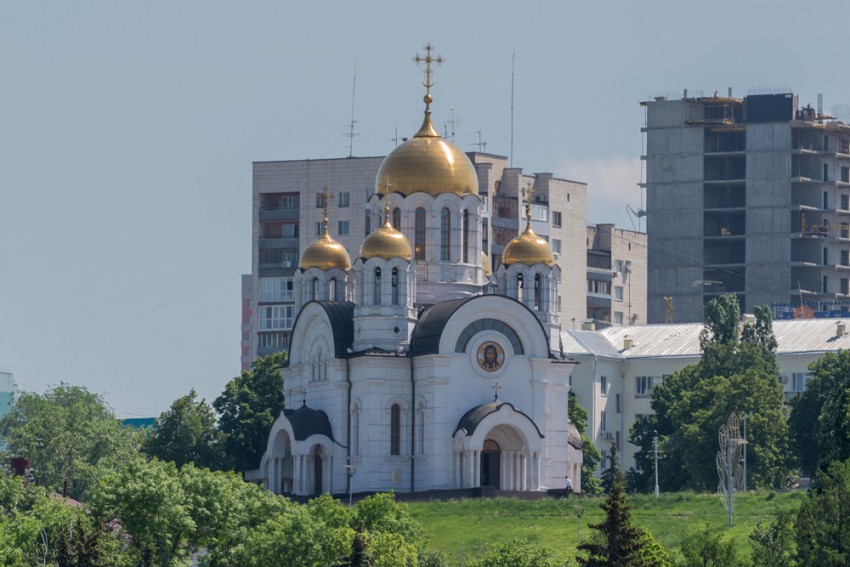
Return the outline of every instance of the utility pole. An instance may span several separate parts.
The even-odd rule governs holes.
[[[353,477],[356,471],[356,466],[349,464],[343,465],[347,470],[348,480],[349,478],[348,485],[349,508],[352,509],[352,493]]]
[[[658,469],[658,436],[657,431],[653,431],[653,439],[654,461],[654,466],[655,484],[654,489],[655,497],[659,499],[659,492]]]
[[[749,413],[744,413],[743,416],[743,460],[742,483],[742,491],[745,492],[747,491],[747,440],[748,442],[747,433],[747,422]]]

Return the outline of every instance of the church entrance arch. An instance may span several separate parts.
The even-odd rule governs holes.
[[[266,472],[269,483],[268,489],[277,494],[285,494],[293,492],[293,465],[292,442],[289,435],[286,431],[281,430],[275,436],[272,445],[271,457],[266,464],[269,469]]]
[[[320,496],[323,492],[323,452],[321,446],[317,445],[314,450],[313,457],[313,490],[312,492],[314,496]]]
[[[485,487],[489,487],[500,488],[500,464],[501,450],[497,442],[491,439],[485,439],[481,453],[480,480],[480,486]]]

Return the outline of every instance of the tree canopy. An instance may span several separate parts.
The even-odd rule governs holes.
[[[216,427],[216,418],[212,408],[205,400],[196,401],[197,393],[192,389],[189,394],[174,401],[169,409],[160,415],[155,426],[145,441],[144,448],[148,455],[164,461],[173,461],[179,468],[190,462],[201,468],[216,468],[221,462],[220,449],[220,433]]]
[[[121,425],[100,396],[81,387],[61,384],[50,389],[42,395],[28,392],[22,393],[11,411],[0,422],[0,432],[8,444],[11,455],[28,458],[32,464],[37,482],[61,494],[67,480],[69,495],[79,500],[95,479],[95,468],[103,461],[118,461],[133,452],[132,431]]]
[[[748,486],[780,486],[787,473],[789,461],[787,415],[775,355],[776,342],[772,335],[769,310],[757,308],[755,325],[746,325],[738,339],[738,311],[735,297],[723,296],[710,302],[706,309],[706,326],[701,335],[702,356],[699,362],[674,373],[653,389],[651,404],[654,413],[635,423],[630,433],[630,441],[640,447],[636,457],[643,473],[634,474],[640,489],[649,489],[652,470],[652,439],[656,430],[664,459],[659,461],[659,484],[664,490],[692,489],[709,490],[718,486],[714,456],[717,450],[717,431],[731,413],[748,416],[747,468]]]
[[[283,383],[280,370],[286,359],[286,353],[276,353],[256,359],[250,368],[228,382],[223,393],[212,403],[219,416],[219,428],[223,435],[222,443],[225,465],[229,470],[240,471],[253,469],[259,466],[259,462],[265,449],[270,429],[284,407]]]

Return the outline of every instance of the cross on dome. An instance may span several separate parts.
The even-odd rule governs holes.
[[[431,79],[432,73],[431,64],[440,65],[446,60],[440,55],[432,56],[432,46],[429,41],[424,47],[426,53],[424,57],[420,56],[417,52],[413,60],[417,65],[424,62],[426,64],[426,68],[425,72],[426,78],[422,85],[426,87],[426,94],[423,99],[426,104],[426,111],[429,111],[431,103],[433,99],[430,93],[430,89],[434,84]]]
[[[499,382],[495,382],[492,388],[495,392],[494,401],[498,401],[499,397],[499,392],[501,388]]]

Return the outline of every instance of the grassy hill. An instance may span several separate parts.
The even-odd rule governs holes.
[[[429,549],[440,551],[453,562],[476,551],[480,546],[518,538],[523,538],[549,548],[561,557],[575,557],[579,522],[577,515],[581,511],[581,539],[586,542],[592,533],[587,524],[601,521],[601,497],[574,497],[566,500],[558,499],[527,501],[503,498],[411,503],[410,514],[422,525],[429,538]],[[695,494],[690,492],[663,494],[657,499],[650,495],[629,496],[634,524],[648,530],[672,553],[677,553],[683,537],[690,532],[709,526],[711,530],[730,536],[740,551],[748,553],[749,545],[747,537],[761,517],[784,508],[798,508],[805,497],[805,492],[799,490],[788,492],[758,492],[740,496],[737,501],[732,529],[727,527],[727,513],[716,494]]]

